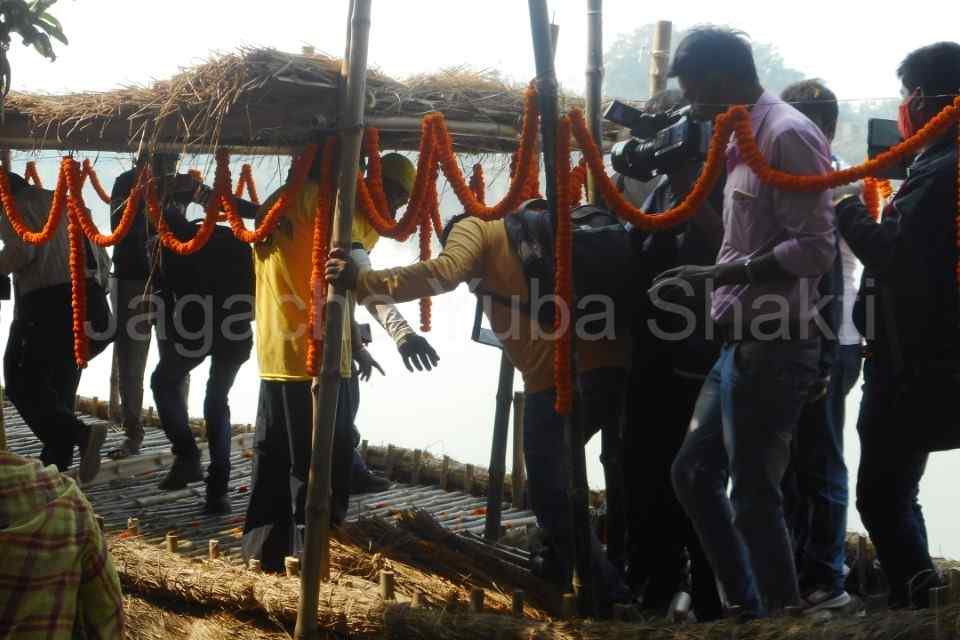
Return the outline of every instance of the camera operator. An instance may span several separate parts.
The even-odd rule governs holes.
[[[684,590],[685,551],[690,557],[690,588],[697,621],[705,622],[723,615],[715,578],[692,526],[676,498],[670,476],[670,467],[681,445],[702,383],[719,352],[717,341],[705,339],[706,292],[702,289],[666,305],[655,305],[649,299],[641,300],[633,321],[634,349],[631,369],[627,427],[623,433],[624,459],[632,462],[625,470],[628,546],[627,582],[635,591],[642,590],[643,608],[663,613],[678,590]],[[721,203],[714,196],[689,223],[664,231],[649,234],[631,228],[642,286],[649,287],[655,274],[682,264],[713,265],[722,237]],[[699,154],[692,154],[664,169],[641,207],[649,214],[662,213],[679,203],[689,192],[704,163]],[[645,114],[657,116],[688,106],[680,91],[668,90],[654,95],[645,106]],[[633,187],[641,181],[626,176],[625,187]],[[655,528],[644,525],[651,521],[659,523]],[[659,405],[655,411],[651,405],[651,398]]]
[[[711,314],[723,343],[719,357],[701,389],[687,436],[671,470],[678,498],[691,519],[730,605],[741,607],[741,620],[751,620],[800,603],[796,572],[784,515],[780,484],[789,460],[792,434],[817,372],[820,344],[815,329],[818,278],[832,267],[836,250],[835,229],[829,193],[784,192],[765,183],[746,165],[735,146],[728,148],[723,214],[724,235],[716,266],[682,266],[658,275],[651,293],[656,296],[664,286],[704,283],[713,288]],[[822,175],[830,171],[829,146],[821,131],[798,111],[761,87],[749,42],[742,34],[725,28],[707,27],[694,30],[678,46],[671,70],[700,119],[712,118],[732,104],[751,105],[750,123],[761,153],[773,168],[794,175]],[[728,478],[732,481],[732,496],[725,493]]]
[[[80,449],[79,481],[90,482],[98,473],[100,462],[100,449],[106,436],[105,424],[86,426],[74,414],[75,398],[81,375],[74,358],[71,279],[69,265],[69,244],[66,221],[59,224],[50,240],[40,245],[25,244],[14,230],[6,214],[0,217],[0,239],[4,240],[0,254],[0,274],[14,276],[14,316],[4,357],[4,376],[8,398],[43,445],[40,458],[44,465],[56,465],[61,472],[72,466],[75,445]],[[105,251],[84,239],[86,254],[87,319],[96,335],[105,335],[111,323],[105,290],[109,259]],[[10,189],[28,228],[39,231],[46,223],[53,198],[53,192],[29,185],[19,175],[7,174]],[[106,340],[90,339],[89,358],[95,357],[108,345]]]
[[[857,197],[846,197],[835,206],[841,234],[865,267],[861,289],[854,310],[854,321],[867,339],[863,395],[858,424],[861,448],[857,487],[857,506],[890,584],[890,607],[928,607],[930,590],[942,583],[930,558],[924,519],[917,499],[929,452],[958,448],[960,431],[953,420],[960,370],[960,334],[958,328],[956,217],[957,203],[957,129],[955,125],[916,156],[905,181],[877,225]],[[899,117],[901,136],[910,137],[947,105],[960,90],[960,43],[942,42],[910,52],[898,69],[904,96]]]

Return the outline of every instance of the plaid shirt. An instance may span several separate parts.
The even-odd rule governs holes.
[[[16,638],[21,640],[73,638],[76,629],[87,638],[121,638],[123,625],[122,598],[118,576],[107,552],[105,541],[95,520],[93,509],[72,479],[60,474],[53,467],[43,468],[39,463],[0,450],[0,638]]]

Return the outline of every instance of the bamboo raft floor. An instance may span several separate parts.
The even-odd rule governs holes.
[[[138,518],[140,532],[146,542],[160,544],[171,530],[178,534],[183,552],[189,555],[206,554],[208,539],[218,539],[224,558],[239,560],[239,548],[252,479],[254,435],[247,427],[236,427],[231,449],[231,478],[229,486],[232,514],[223,516],[209,516],[202,513],[204,482],[195,483],[180,491],[162,492],[157,486],[172,461],[170,445],[161,429],[147,427],[140,455],[120,461],[104,459],[97,478],[82,488],[99,516],[103,517],[106,531],[115,533],[127,529],[128,518]],[[418,510],[430,513],[444,528],[478,540],[485,524],[486,498],[459,491],[445,491],[435,486],[394,482],[389,490],[384,492],[351,496],[347,522],[355,522],[362,518],[381,518],[393,523],[400,513]],[[8,450],[27,457],[38,457],[42,446],[11,405],[7,402],[3,407]],[[515,509],[505,504],[501,521],[506,528],[517,528],[536,523],[532,511]],[[80,413],[80,419],[89,424],[102,423],[108,424],[108,436],[102,450],[104,454],[121,443],[124,434],[113,422]],[[205,442],[199,441],[205,465],[208,459]],[[511,550],[512,555],[525,559],[525,551]]]

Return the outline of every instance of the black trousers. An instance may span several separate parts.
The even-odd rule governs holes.
[[[652,360],[632,371],[628,397],[627,420],[623,435],[624,487],[626,495],[628,543],[627,556],[627,582],[635,590],[643,589],[644,603],[651,608],[664,609],[684,582],[685,557],[690,556],[690,579],[694,611],[701,622],[720,618],[722,610],[715,577],[694,530],[676,496],[671,479],[671,466],[684,440],[703,381],[683,378],[674,374],[670,358]],[[642,364],[644,358],[634,360]]]
[[[305,525],[305,508],[312,443],[312,401],[309,381],[281,382],[262,380],[261,384],[256,429],[256,446],[253,467],[252,490],[246,516],[243,545],[244,559],[258,558],[264,570],[275,572],[284,571],[284,558],[299,551],[301,542],[298,537],[299,525]],[[345,517],[349,501],[351,467],[353,451],[353,395],[350,380],[343,380],[340,385],[337,416],[334,435],[332,468],[331,523],[337,526]]]
[[[56,465],[60,471],[66,471],[72,464],[75,445],[79,444],[87,429],[74,413],[75,398],[81,374],[74,360],[70,285],[66,284],[39,290],[20,297],[15,303],[15,310],[4,355],[4,376],[7,396],[32,431],[43,444],[40,460],[46,465]],[[88,280],[88,318],[96,329],[104,331],[109,320],[109,312],[102,289]],[[91,357],[103,349],[106,343],[102,341],[91,341]]]

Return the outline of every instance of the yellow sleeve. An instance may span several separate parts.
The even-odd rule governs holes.
[[[484,222],[466,218],[453,228],[443,251],[437,258],[404,267],[364,272],[358,276],[357,299],[366,305],[369,297],[381,297],[380,303],[387,301],[401,303],[452,291],[460,284],[480,276],[479,269],[484,247]]]

